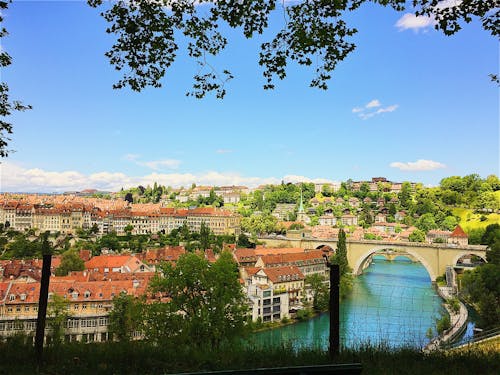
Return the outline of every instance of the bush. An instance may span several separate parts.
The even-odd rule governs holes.
[[[310,318],[312,315],[312,310],[308,308],[303,309],[299,310],[298,310],[296,314],[296,319],[299,320],[304,320]]]
[[[437,332],[440,334],[447,330],[451,327],[451,323],[450,318],[448,314],[446,314],[441,317],[441,318],[437,320],[436,325]]]
[[[450,298],[447,302],[448,305],[452,311],[456,314],[458,314],[460,310],[460,303],[458,299],[456,298]]]

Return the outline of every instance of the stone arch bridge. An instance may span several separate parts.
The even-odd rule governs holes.
[[[425,267],[428,272],[432,282],[434,282],[438,276],[444,274],[447,266],[456,266],[459,259],[465,255],[475,255],[486,261],[486,246],[478,245],[473,245],[461,246],[453,244],[443,244],[408,242],[400,242],[368,240],[351,240],[347,239],[347,255],[349,264],[355,274],[358,275],[362,273],[363,269],[367,267],[374,253],[379,253],[384,252],[386,256],[389,254],[393,257],[401,255],[420,262]],[[267,247],[292,247],[310,249],[318,249],[324,246],[328,246],[334,251],[337,246],[337,239],[320,239],[309,237],[294,238],[284,237],[280,238],[276,237],[263,237],[258,239],[264,242]]]

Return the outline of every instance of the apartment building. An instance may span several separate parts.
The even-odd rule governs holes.
[[[65,233],[75,233],[77,229],[89,229],[95,225],[100,235],[114,231],[118,234],[123,235],[127,226],[131,225],[133,235],[156,233],[160,231],[168,233],[186,223],[191,231],[199,231],[203,222],[214,234],[233,234],[238,235],[240,231],[240,216],[230,211],[211,207],[188,209],[163,208],[158,204],[138,205],[130,205],[126,202],[101,202],[89,199],[88,203],[76,202],[68,202],[58,203],[52,202],[36,203],[26,202],[26,199],[16,201],[0,199],[0,222],[17,230],[38,229],[36,230]]]

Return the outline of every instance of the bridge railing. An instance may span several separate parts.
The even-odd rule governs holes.
[[[482,332],[475,335],[470,339],[464,342],[447,343],[442,345],[441,348],[446,350],[451,349],[468,346],[469,345],[488,339],[496,336],[500,336],[500,326],[499,326]]]

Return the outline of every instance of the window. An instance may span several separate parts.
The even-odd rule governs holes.
[[[265,299],[264,301],[263,299],[263,304],[264,306],[269,305],[271,304],[271,300],[269,299]]]
[[[79,309],[79,305],[77,304],[74,305],[74,310],[78,310]]]
[[[25,310],[24,308],[25,312],[28,312],[30,310],[29,306],[25,306]]]
[[[280,297],[276,297],[273,299],[273,303],[276,304],[280,304]]]
[[[15,300],[15,296],[16,295],[12,294],[10,295],[9,296],[9,301],[14,301]]]

